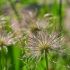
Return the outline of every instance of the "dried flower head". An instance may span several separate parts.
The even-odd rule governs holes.
[[[34,55],[38,55],[39,52],[40,54],[42,50],[54,49],[62,47],[61,46],[61,45],[59,41],[61,41],[60,38],[60,36],[59,38],[57,33],[48,34],[48,32],[44,31],[40,31],[40,33],[39,31],[37,35],[34,35],[34,34],[29,37],[28,47],[32,50],[33,55],[36,54]]]
[[[1,36],[0,34],[0,46],[5,46],[3,45],[7,46],[13,44],[15,44],[14,38],[12,38],[12,34],[8,34],[6,35],[2,34]]]
[[[23,16],[24,16],[23,20],[21,24],[21,26],[24,30],[32,32],[36,32],[36,34],[38,30],[39,31],[43,29],[47,29],[45,28],[49,25],[50,21],[51,20],[53,19],[49,19],[54,15],[48,14],[45,15],[47,16],[43,16],[42,19],[40,18],[35,17],[37,18],[31,18],[31,16],[28,16],[26,13],[25,15],[26,11]]]

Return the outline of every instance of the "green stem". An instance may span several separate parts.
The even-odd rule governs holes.
[[[8,0],[11,6],[11,7],[13,10],[16,16],[19,23],[21,22],[21,18],[19,13],[15,6],[14,2],[12,0]]]
[[[46,66],[45,70],[48,70],[48,57],[47,53],[48,53],[46,49],[45,52],[45,56]]]
[[[62,28],[62,0],[60,0],[59,7],[59,36],[61,36]]]

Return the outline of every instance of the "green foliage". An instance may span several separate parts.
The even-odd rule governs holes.
[[[6,5],[6,1],[5,0],[1,0],[0,3],[0,7],[4,5],[5,3]]]
[[[20,0],[21,4],[26,5],[30,4],[35,3],[38,1],[36,0]]]

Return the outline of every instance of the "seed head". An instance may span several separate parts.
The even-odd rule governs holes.
[[[54,49],[62,47],[61,46],[60,41],[59,43],[60,39],[59,41],[60,38],[59,38],[57,33],[54,33],[48,34],[48,32],[44,31],[40,31],[40,33],[39,31],[37,35],[34,35],[34,34],[29,37],[28,47],[31,49],[33,54],[35,53],[35,55],[37,55],[39,51],[40,54],[42,50],[47,50],[48,52],[48,49]],[[37,52],[37,53],[36,54],[36,52]]]

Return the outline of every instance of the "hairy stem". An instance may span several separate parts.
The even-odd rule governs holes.
[[[48,52],[45,48],[45,56],[46,66],[45,70],[48,70],[48,53],[47,55]]]

